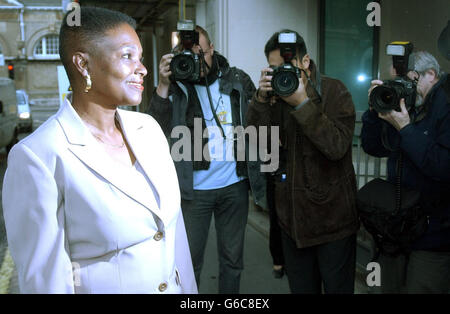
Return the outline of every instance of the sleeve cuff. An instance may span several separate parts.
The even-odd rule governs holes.
[[[399,132],[400,133],[402,137],[409,134],[410,136],[412,131],[413,133],[413,129],[410,129],[414,126],[411,123],[402,128]]]
[[[164,103],[168,104],[170,103],[170,99],[168,98],[164,98],[158,95],[157,90],[156,92],[156,88],[155,88],[153,96],[158,103]]]
[[[295,107],[294,106],[294,110],[298,111],[300,109],[309,101],[309,98],[306,98],[303,102]]]
[[[362,118],[362,122],[365,123],[375,124],[381,122],[381,120],[378,116],[378,114],[375,110],[371,110],[369,109],[363,114]]]
[[[320,112],[317,105],[310,99],[308,99],[305,103],[299,104],[302,105],[298,108],[300,109],[292,110],[290,113],[296,120],[300,125],[307,125],[311,118],[312,119],[317,119]]]
[[[270,103],[268,102],[264,103],[257,100],[256,93],[254,93],[250,106],[258,112],[265,112],[269,110],[270,110]]]

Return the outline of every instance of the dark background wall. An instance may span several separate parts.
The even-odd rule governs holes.
[[[448,0],[381,0],[381,7],[382,12],[381,17],[380,40],[380,59],[379,66],[381,78],[389,77],[389,69],[392,59],[385,54],[385,45],[391,41],[400,40],[407,40],[413,42],[416,50],[424,50],[429,52],[436,57],[443,70],[449,73],[450,69],[450,62],[443,58],[438,50],[437,43],[440,34],[450,19],[450,1]]]

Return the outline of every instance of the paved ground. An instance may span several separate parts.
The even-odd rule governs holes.
[[[244,252],[244,270],[241,277],[241,287],[240,292],[243,294],[279,294],[290,293],[286,276],[280,279],[275,279],[272,275],[272,262],[268,247],[268,241],[266,237],[255,229],[250,223],[247,225]],[[218,293],[218,261],[214,221],[212,221],[205,256],[204,268],[202,272],[199,293],[206,294],[214,294]]]

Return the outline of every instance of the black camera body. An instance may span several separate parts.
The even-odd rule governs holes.
[[[411,55],[413,48],[412,42],[393,42],[387,46],[387,54],[393,56],[393,66],[395,69],[398,76],[393,80],[387,80],[383,81],[383,85],[378,86],[370,93],[369,103],[374,110],[380,113],[384,113],[392,111],[392,110],[401,111],[400,104],[400,99],[405,98],[405,105],[408,110],[415,105],[417,93],[417,85],[415,81],[411,80],[407,77],[408,72],[414,69],[414,61]]]
[[[280,33],[278,40],[280,48],[280,54],[284,60],[284,64],[278,67],[272,67],[273,70],[272,75],[271,85],[275,94],[281,96],[286,97],[292,95],[297,89],[299,85],[299,79],[301,76],[301,70],[293,65],[291,61],[293,60],[296,54],[296,43],[297,39],[295,33],[285,32],[287,33]]]
[[[400,99],[405,98],[405,105],[408,110],[414,106],[415,104],[417,94],[416,93],[417,86],[415,82],[410,80],[406,80],[401,77],[399,77],[394,80],[387,80],[383,81],[383,85],[377,86],[372,92],[370,96],[370,104],[374,110],[380,113],[384,113],[389,112],[393,110],[401,112],[400,103]]]
[[[189,21],[180,21],[177,28],[179,32],[180,40],[180,44],[182,51],[175,54],[170,64],[170,69],[172,73],[171,78],[172,81],[185,81],[194,82],[199,80],[200,76],[200,69],[201,61],[198,55],[192,51],[192,47],[199,44],[199,33],[195,31],[193,22]]]

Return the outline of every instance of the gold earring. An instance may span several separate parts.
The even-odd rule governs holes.
[[[86,81],[86,85],[85,92],[88,93],[92,86],[92,82],[89,74],[87,74],[86,78],[85,76]]]

